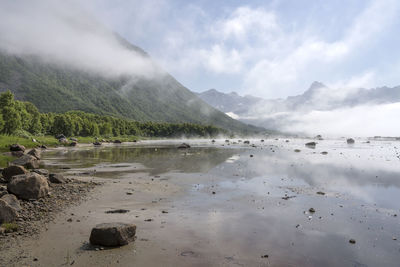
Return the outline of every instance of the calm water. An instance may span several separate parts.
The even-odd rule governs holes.
[[[155,226],[144,233],[161,244],[179,247],[184,245],[188,249],[175,257],[189,258],[189,265],[268,266],[400,266],[400,163],[398,149],[400,142],[388,141],[357,142],[351,147],[342,140],[321,140],[315,149],[305,148],[306,140],[292,139],[288,142],[282,140],[251,141],[254,147],[240,143],[225,143],[222,139],[213,144],[209,141],[190,141],[193,148],[186,150],[175,149],[178,142],[168,141],[160,142],[150,141],[133,145],[114,145],[109,147],[60,149],[45,153],[45,163],[47,168],[72,175],[95,176],[104,178],[123,179],[135,173],[147,173],[156,180],[164,180],[183,187],[185,194],[170,198],[168,203],[174,211],[169,213],[164,227]],[[356,239],[356,244],[350,244],[349,239]],[[314,208],[316,212],[310,213],[309,208]]]

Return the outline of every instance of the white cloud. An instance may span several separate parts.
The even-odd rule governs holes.
[[[112,30],[107,30],[82,9],[76,1],[53,1],[47,0],[37,1],[17,0],[8,2],[2,2],[0,10],[1,21],[0,26],[0,49],[12,54],[21,55],[35,55],[46,61],[64,65],[87,71],[97,72],[107,76],[126,75],[137,75],[149,77],[163,73],[153,62],[146,57],[123,46],[116,38]]]

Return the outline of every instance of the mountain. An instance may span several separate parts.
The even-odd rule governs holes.
[[[257,127],[251,126],[235,120],[209,105],[202,100],[167,73],[154,77],[131,77],[127,75],[116,77],[106,77],[100,74],[80,70],[73,67],[44,60],[37,56],[30,55],[18,56],[0,52],[0,92],[8,90],[12,91],[18,100],[29,101],[35,104],[41,112],[64,112],[72,110],[78,110],[105,115],[110,115],[142,121],[175,122],[188,122],[212,125],[237,132],[252,133],[264,130]],[[119,42],[130,49],[147,57],[149,56],[141,49],[132,45],[121,37],[116,36]]]
[[[302,94],[294,96],[290,96],[285,99],[264,99],[248,95],[241,96],[234,92],[230,93],[223,93],[213,89],[208,90],[197,95],[211,105],[229,115],[243,122],[278,130],[286,130],[288,125],[296,121],[299,115],[303,115],[315,111],[331,111],[368,105],[370,106],[394,103],[400,102],[400,86],[394,87],[382,87],[369,89],[361,88],[342,88],[334,89],[327,86],[320,82],[313,82],[309,88]]]

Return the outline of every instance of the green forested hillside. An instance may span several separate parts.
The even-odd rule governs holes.
[[[236,132],[247,133],[254,133],[264,130],[237,121],[208,105],[168,74],[156,79],[147,79],[141,78],[134,81],[127,77],[123,77],[111,79],[94,74],[76,70],[52,63],[46,63],[32,56],[19,57],[0,53],[0,92],[8,90],[15,94],[16,99],[31,102],[37,106],[41,112],[55,112],[60,113],[73,110],[77,110],[104,115],[109,115],[141,121],[150,121],[180,123],[185,122],[194,123],[209,124]]]

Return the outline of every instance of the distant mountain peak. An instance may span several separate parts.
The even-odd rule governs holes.
[[[327,87],[326,85],[318,81],[314,81],[311,85],[309,89],[310,90],[314,90],[320,88]]]

